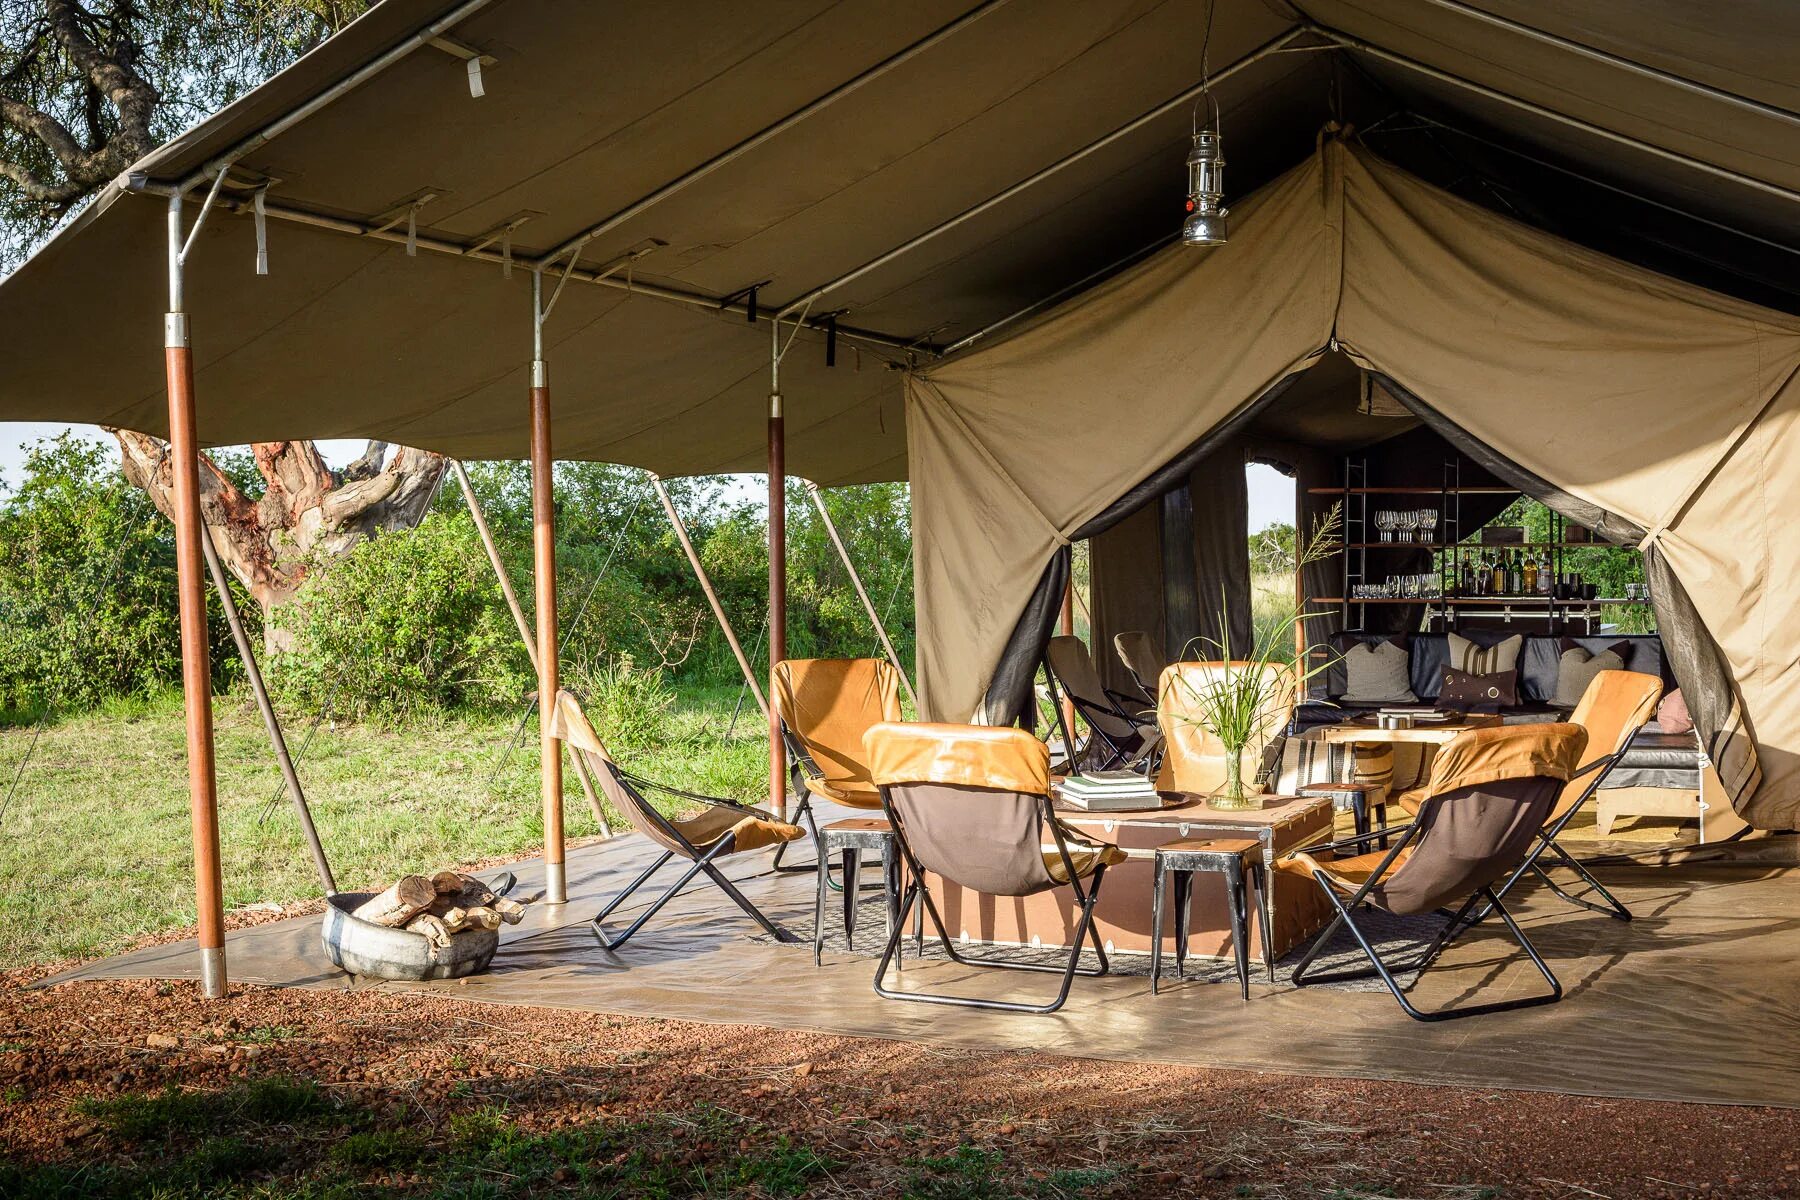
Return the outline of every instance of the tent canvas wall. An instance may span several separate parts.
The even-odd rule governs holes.
[[[1642,545],[1672,660],[1734,807],[1753,824],[1777,829],[1800,825],[1800,697],[1785,674],[1800,657],[1800,540],[1787,516],[1800,505],[1800,447],[1791,429],[1800,411],[1800,320],[1654,274],[1474,207],[1385,163],[1353,142],[1325,138],[1314,157],[1236,207],[1231,242],[1209,252],[1173,247],[1086,293],[1007,340],[907,376],[908,452],[914,491],[921,675],[927,713],[942,719],[1008,720],[1021,706],[1020,652],[1031,655],[1040,579],[1057,587],[1066,546],[1118,518],[1121,499],[1169,467],[1169,447],[1209,450],[1334,345],[1383,378],[1421,419],[1513,483],[1617,540]]]

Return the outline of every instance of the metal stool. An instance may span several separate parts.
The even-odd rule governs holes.
[[[1335,810],[1352,812],[1355,833],[1360,836],[1368,834],[1371,829],[1371,815],[1368,794],[1374,785],[1355,783],[1316,783],[1299,787],[1299,795],[1327,797],[1332,800]],[[1387,806],[1385,801],[1373,807],[1382,827],[1387,824]],[[1384,836],[1379,843],[1381,849],[1388,849],[1388,839]]]
[[[1178,979],[1183,975],[1189,935],[1191,885],[1195,872],[1213,872],[1223,876],[1226,886],[1234,953],[1243,999],[1248,1000],[1249,963],[1248,959],[1246,869],[1257,879],[1259,921],[1265,958],[1273,966],[1273,937],[1266,892],[1268,882],[1261,859],[1262,843],[1251,839],[1189,839],[1168,843],[1155,850],[1151,977],[1153,994],[1159,990],[1164,922],[1165,876],[1173,873],[1176,911],[1175,945]]]
[[[821,965],[829,879],[829,864],[834,851],[842,854],[842,887],[844,927],[847,941],[853,946],[858,903],[862,889],[859,885],[862,852],[873,851],[879,854],[882,867],[882,886],[885,896],[887,915],[887,935],[891,935],[899,916],[900,881],[900,861],[889,822],[883,817],[841,819],[821,827],[818,833],[817,873],[818,883],[815,911],[815,930],[813,942],[815,965]]]

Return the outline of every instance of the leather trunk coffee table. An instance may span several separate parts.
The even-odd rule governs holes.
[[[1266,889],[1273,931],[1273,956],[1264,945],[1257,920],[1251,920],[1252,956],[1268,965],[1323,925],[1331,912],[1315,881],[1298,867],[1280,862],[1290,851],[1331,840],[1334,808],[1326,798],[1264,796],[1261,809],[1219,811],[1194,794],[1165,793],[1165,807],[1153,810],[1096,814],[1058,802],[1058,816],[1082,837],[1124,847],[1128,860],[1107,869],[1095,913],[1096,926],[1109,951],[1148,953],[1151,947],[1154,848],[1166,843],[1195,838],[1247,838],[1260,842],[1263,865],[1272,885]],[[979,894],[934,876],[929,881],[951,935],[977,944],[1067,946],[1078,917],[1066,887],[1023,899]],[[1225,885],[1218,876],[1195,881],[1189,951],[1195,956],[1231,957],[1231,923]],[[1164,953],[1174,953],[1172,931],[1165,931]]]

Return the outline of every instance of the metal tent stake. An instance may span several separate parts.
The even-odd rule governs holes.
[[[883,622],[866,590],[854,563],[824,502],[821,487],[810,479],[806,484],[807,491],[840,558],[847,571],[854,588],[877,634],[889,662],[895,668],[916,712],[918,708],[918,699],[913,686],[898,656]]]
[[[691,540],[688,530],[661,478],[650,472],[649,478],[670,520],[675,533],[700,586],[754,697],[760,711],[768,716],[769,706],[752,667],[744,652],[713,585]]]
[[[175,194],[168,205],[169,306],[165,318],[165,351],[175,540],[177,557],[184,707],[202,995],[222,999],[228,990],[223,932],[223,904],[204,572],[199,505],[198,455],[192,358],[183,291],[182,199]]]
[[[325,895],[332,896],[337,892],[333,875],[310,811],[309,805],[288,748],[282,728],[267,691],[253,647],[243,627],[239,610],[229,587],[229,581],[209,528],[202,525],[200,541],[208,571],[270,740],[289,796],[293,804]]]
[[[545,900],[556,905],[567,901],[563,822],[561,742],[552,733],[556,701],[559,691],[554,494],[550,396],[543,350],[543,323],[547,314],[542,304],[542,269],[533,272],[532,291],[534,354],[530,370],[530,443],[534,557],[534,582],[538,653],[537,660],[541,762],[541,782],[545,845]]]

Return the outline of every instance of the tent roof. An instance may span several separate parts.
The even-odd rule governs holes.
[[[546,327],[559,456],[631,463],[670,474],[756,469],[762,457],[772,310],[883,259],[814,300],[811,317],[841,314],[837,366],[825,367],[821,331],[804,331],[784,365],[791,471],[830,484],[905,477],[904,419],[893,365],[929,355],[1029,306],[1047,303],[1172,234],[1179,215],[1190,91],[1200,79],[1206,0],[961,0],[573,5],[550,0],[388,0],[300,62],[135,166],[150,182],[190,183],[267,127],[439,21],[454,42],[489,55],[483,99],[470,97],[463,61],[432,44],[411,50],[242,156],[188,263],[201,433],[209,443],[369,435],[473,457],[522,456],[530,327],[527,270],[504,277],[487,234],[523,214],[511,252],[526,263],[595,228],[578,255],[584,272],[616,271],[604,286],[571,282]],[[1305,0],[1217,0],[1210,47],[1236,196],[1304,158],[1333,106],[1386,154],[1456,190],[1602,248],[1764,302],[1800,311],[1791,232],[1800,177],[1800,91],[1792,72],[1800,24],[1779,0],[1704,10],[1672,0],[1628,0],[1575,18],[1549,0]],[[165,203],[120,181],[0,286],[0,327],[9,333],[0,418],[98,421],[160,432]],[[270,276],[256,277],[245,181],[268,178]],[[396,209],[423,192],[417,257],[408,257]],[[671,193],[668,188],[773,127],[779,130]],[[762,322],[747,321],[742,295],[757,284]],[[1130,130],[1048,175],[1045,170],[1127,126]]]

